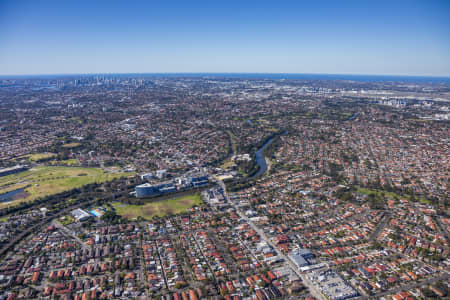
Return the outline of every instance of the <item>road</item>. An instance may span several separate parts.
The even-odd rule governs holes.
[[[370,235],[368,239],[370,241],[371,241],[375,240],[381,231],[385,228],[387,224],[391,219],[391,214],[389,213],[386,214],[385,213],[381,220],[378,224],[378,225],[375,229]]]
[[[433,221],[437,224],[437,228],[440,233],[444,235],[448,244],[450,244],[450,236],[448,231],[445,225],[440,221],[439,217],[435,216],[432,216]]]
[[[282,252],[270,239],[265,233],[262,229],[258,228],[254,223],[250,221],[247,217],[239,208],[236,204],[229,199],[226,189],[226,185],[221,181],[217,181],[224,191],[224,195],[226,199],[235,209],[239,216],[247,222],[253,230],[255,230],[265,242],[271,246],[276,251],[278,256],[282,258],[297,275],[302,279],[303,283],[309,290],[313,296],[317,299],[327,299],[323,295],[313,283],[303,274],[300,271],[295,264],[291,261],[289,257]]]
[[[370,297],[372,297],[378,299],[381,297],[386,296],[391,294],[395,294],[402,291],[406,291],[419,287],[423,285],[428,285],[440,281],[448,282],[450,275],[448,274],[444,274],[442,275],[437,277],[433,277],[422,281],[401,285],[400,286],[390,290],[376,294]]]
[[[141,282],[142,287],[145,291],[145,295],[147,299],[151,294],[148,279],[147,272],[144,255],[143,245],[142,240],[142,236],[139,240],[139,248],[140,270],[142,275]],[[146,231],[145,230],[145,226],[144,228],[141,227],[142,232]]]
[[[72,238],[84,249],[89,249],[89,248],[74,232],[63,225],[58,221],[55,218],[52,222],[52,223],[56,228],[60,229],[62,233],[66,235],[67,237]]]
[[[203,257],[204,261],[205,260],[212,275],[215,283],[218,284],[217,277],[216,279],[215,273],[212,267],[208,258],[205,254],[203,250],[203,247],[200,246],[200,244],[197,239],[196,236],[195,232],[191,234],[200,252]]]
[[[23,231],[19,234],[12,240],[7,243],[9,244],[7,244],[0,249],[0,257],[7,253],[12,247],[13,247],[32,232],[37,232],[37,230],[45,225],[53,219],[55,219],[69,212],[74,209],[87,205],[94,203],[97,200],[89,200],[89,201],[78,203],[72,206],[70,206],[64,209],[53,215],[46,217],[36,224]]]
[[[226,186],[222,181],[218,181],[219,185],[223,188],[225,197],[230,204],[234,207],[239,216],[247,222],[250,226],[253,229],[260,235],[262,239],[272,246],[279,256],[284,259],[296,274],[302,279],[304,284],[310,291],[312,295],[318,299],[325,299],[321,292],[318,289],[307,277],[303,275],[292,261],[268,238],[264,231],[251,222],[235,203],[230,200],[226,191]],[[446,272],[445,274],[418,282],[402,285],[398,287],[369,297],[378,299],[381,297],[407,290],[410,290],[417,287],[434,283],[442,280],[444,281],[448,281],[450,277]],[[370,240],[374,239],[388,223],[391,218],[391,214],[386,214],[381,221],[370,237]],[[367,296],[360,296],[359,299],[367,299]]]
[[[158,257],[162,272],[165,284],[167,290],[169,290],[168,282],[167,280],[166,273],[164,267],[163,261],[161,257],[160,251],[158,246],[159,246],[157,241],[155,239],[154,244],[155,248],[158,255]]]

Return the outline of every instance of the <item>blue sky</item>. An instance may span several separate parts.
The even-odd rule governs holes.
[[[0,0],[0,74],[122,73],[133,72],[234,72],[375,74],[450,76],[450,1],[425,0],[391,1],[378,0],[340,1],[163,1],[99,1]]]

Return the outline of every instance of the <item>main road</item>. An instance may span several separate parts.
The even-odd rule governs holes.
[[[303,274],[302,274],[298,268],[287,255],[284,254],[271,240],[265,233],[265,232],[248,219],[246,215],[244,214],[234,202],[229,199],[226,189],[226,185],[220,180],[218,180],[218,184],[223,188],[225,199],[234,207],[238,215],[248,223],[252,229],[256,231],[264,241],[272,247],[280,257],[284,259],[284,260],[297,275],[302,279],[303,283],[309,290],[313,296],[317,299],[321,299],[325,300],[326,299],[316,286]]]
[[[73,205],[65,208],[51,216],[47,216],[42,219],[38,223],[19,233],[16,237],[11,240],[4,246],[0,250],[0,257],[7,253],[10,249],[20,242],[31,233],[35,232],[48,223],[57,218],[69,212],[74,209],[81,207],[86,206],[93,203],[98,200],[94,199],[79,203]]]

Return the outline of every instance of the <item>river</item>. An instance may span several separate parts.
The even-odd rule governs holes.
[[[252,176],[248,178],[250,179],[254,179],[262,175],[266,172],[268,168],[263,152],[267,147],[268,146],[272,143],[274,138],[270,138],[260,149],[257,150],[255,154],[256,158],[256,162],[258,165],[258,171]]]
[[[257,162],[259,168],[257,172],[252,176],[247,179],[254,179],[262,175],[266,172],[268,168],[266,160],[263,153],[266,148],[275,140],[273,139],[279,138],[280,135],[278,135],[274,137],[265,142],[261,148],[257,150],[255,154],[256,158],[256,164]],[[289,131],[285,130],[281,135],[287,135]]]

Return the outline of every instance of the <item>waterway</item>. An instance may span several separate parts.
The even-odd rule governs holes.
[[[256,151],[255,155],[256,163],[257,163],[259,168],[257,172],[252,176],[247,179],[254,179],[264,174],[268,169],[267,163],[263,153],[266,148],[273,142],[275,138],[279,138],[279,136],[276,136],[266,141],[262,147]],[[288,131],[286,131],[281,134],[284,135],[288,134]]]
[[[353,115],[349,117],[350,122],[351,121],[357,118],[358,114],[359,113],[354,112],[356,113],[351,114]]]
[[[16,190],[15,190],[2,194],[0,194],[0,203],[9,202],[13,200],[15,196],[25,191],[23,190],[25,189],[21,188]]]
[[[248,178],[250,179],[254,179],[261,176],[262,175],[266,172],[268,168],[266,160],[264,156],[263,151],[273,142],[274,138],[271,138],[259,149],[256,151],[255,156],[256,162],[258,165],[258,171],[252,176]]]

